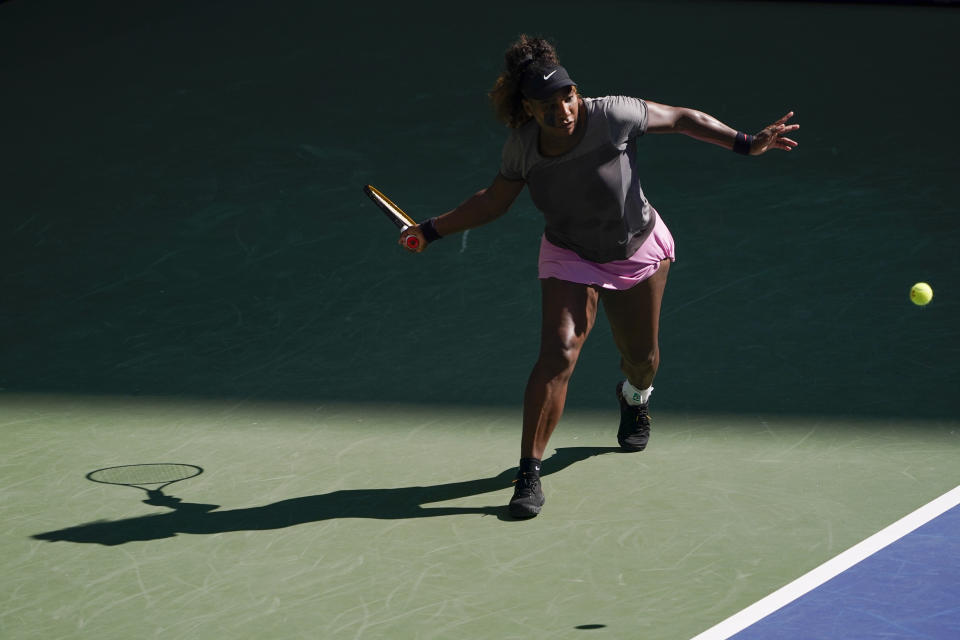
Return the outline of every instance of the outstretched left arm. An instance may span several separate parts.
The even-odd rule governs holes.
[[[733,149],[738,132],[715,118],[705,113],[687,108],[670,106],[647,101],[648,119],[647,131],[651,133],[681,133],[702,141]],[[760,155],[772,149],[788,151],[797,146],[797,142],[785,135],[800,128],[798,124],[787,124],[788,120],[795,114],[791,111],[775,122],[754,134],[750,148],[749,155]]]

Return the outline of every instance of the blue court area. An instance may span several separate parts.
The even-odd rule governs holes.
[[[728,637],[737,640],[755,640],[777,638],[782,640],[855,639],[908,639],[953,640],[960,637],[960,505],[954,507],[899,539],[784,607],[735,635],[720,634],[706,637]]]

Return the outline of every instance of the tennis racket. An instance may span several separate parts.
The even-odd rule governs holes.
[[[407,229],[418,224],[401,209],[381,192],[370,184],[364,186],[364,191],[367,195],[403,233]],[[405,242],[407,247],[414,250],[419,247],[419,239],[412,235],[407,237]]]
[[[149,463],[147,464],[125,465],[99,469],[86,474],[86,478],[94,482],[135,487],[146,491],[151,498],[163,495],[162,489],[172,483],[197,476],[203,472],[202,468],[194,465],[174,463]],[[160,485],[158,486],[142,486],[144,485]]]

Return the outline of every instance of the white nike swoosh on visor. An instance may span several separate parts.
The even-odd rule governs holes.
[[[554,71],[547,75],[544,75],[542,79],[547,80],[558,71],[556,70],[554,70]]]

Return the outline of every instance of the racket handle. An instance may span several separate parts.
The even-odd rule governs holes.
[[[418,238],[412,235],[407,237],[405,243],[408,248],[414,250],[418,248],[420,243]]]

